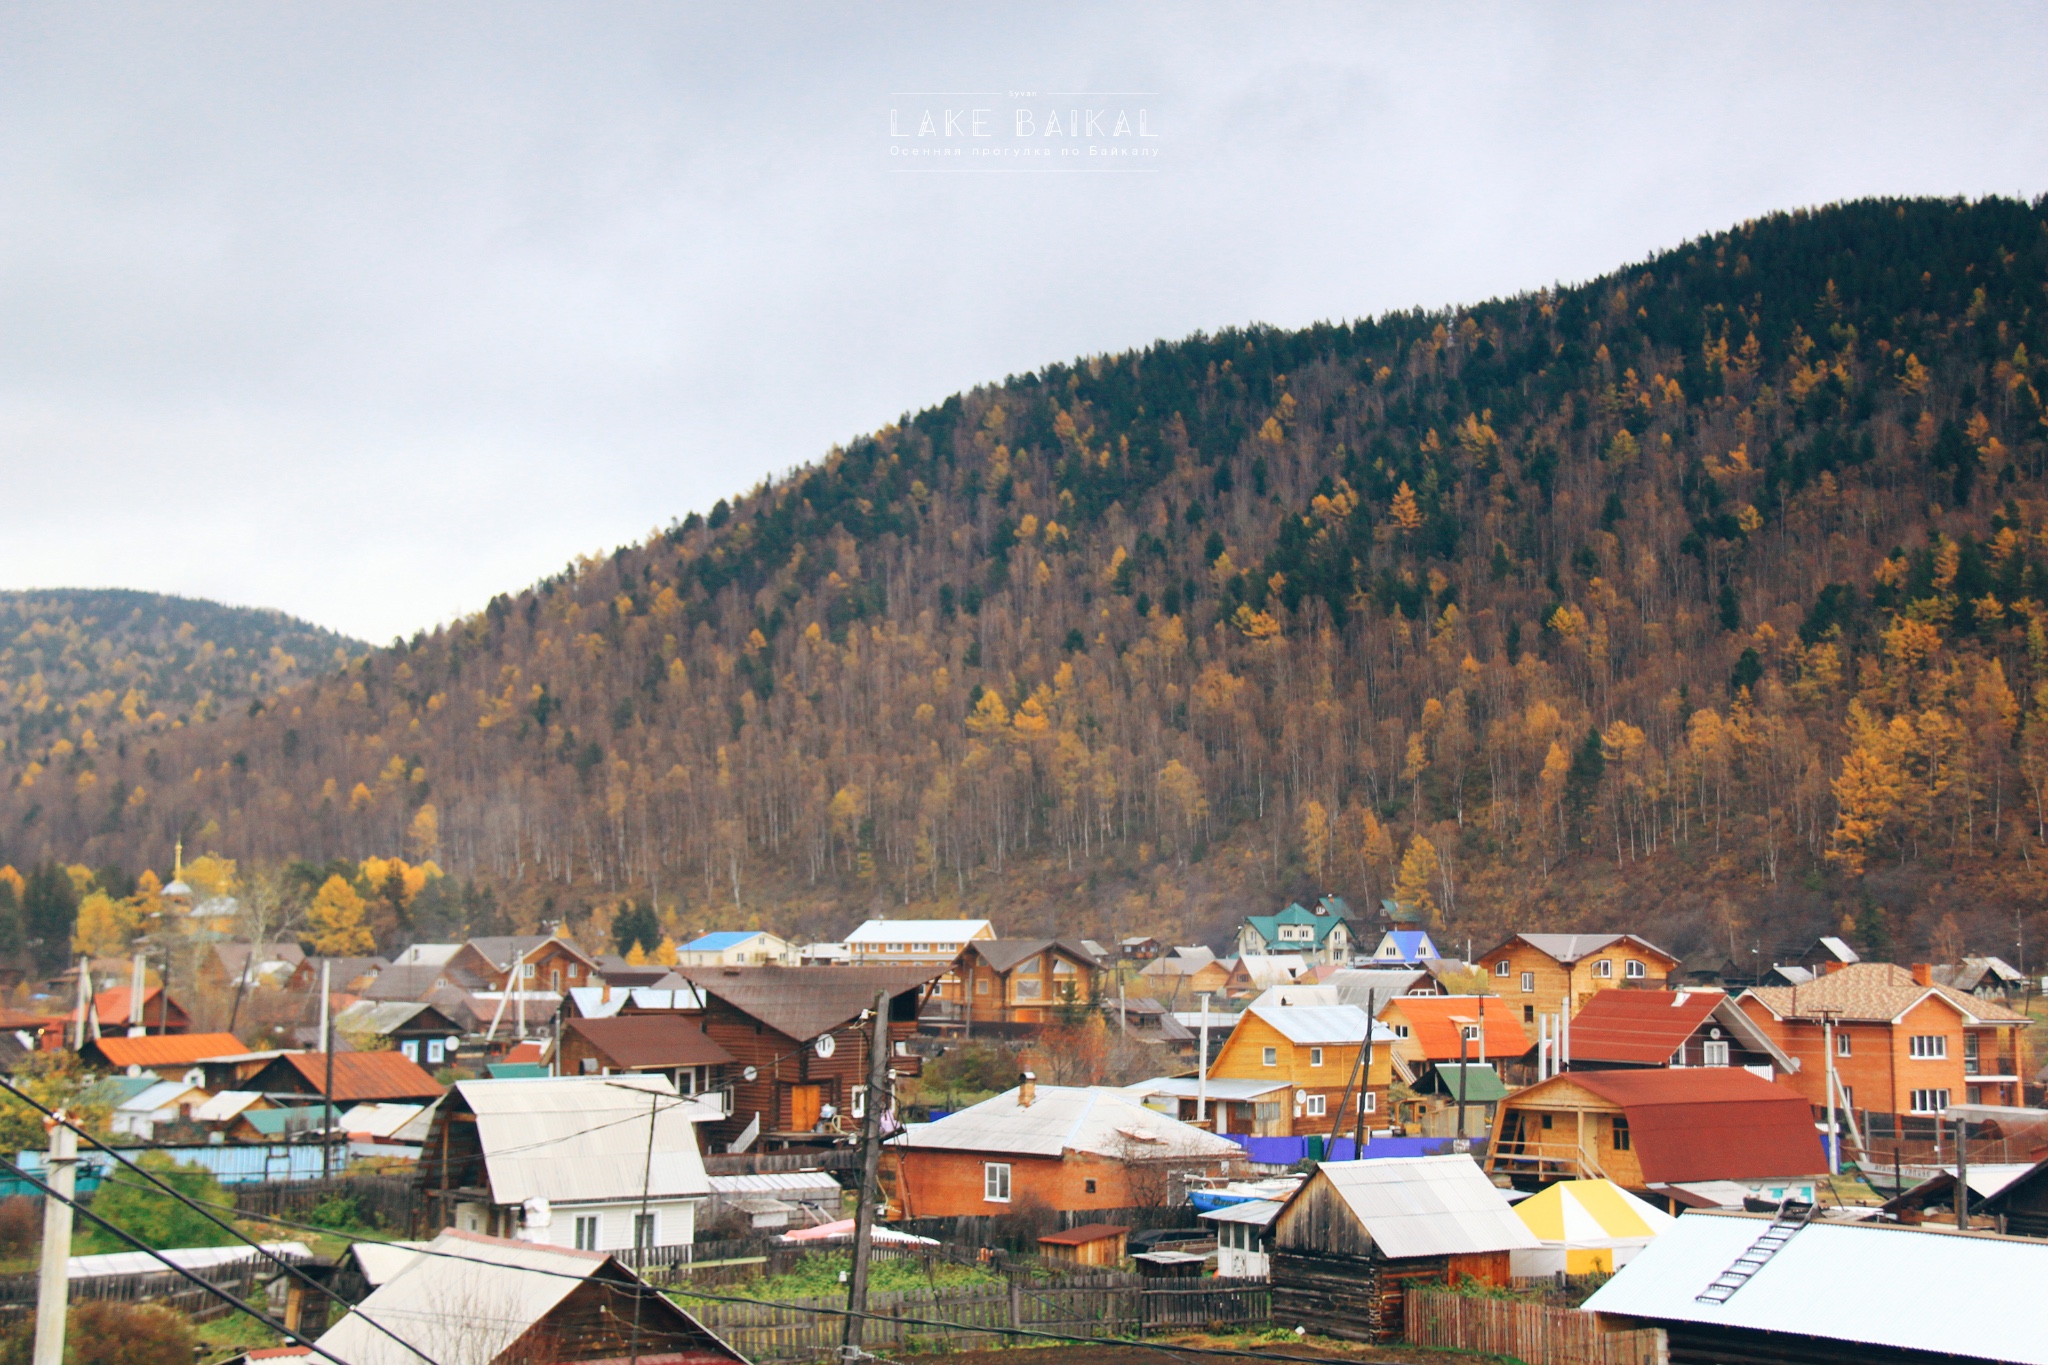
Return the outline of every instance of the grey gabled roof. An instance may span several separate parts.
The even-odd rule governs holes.
[[[1081,941],[1069,939],[972,940],[967,946],[997,972],[1008,972],[1022,962],[1050,949],[1057,949],[1086,965],[1094,965],[1096,958]]]
[[[449,1113],[465,1110],[474,1115],[494,1203],[514,1205],[538,1196],[556,1203],[597,1202],[643,1197],[671,1199],[705,1195],[710,1191],[690,1114],[695,1111],[665,1076],[637,1074],[615,1076],[461,1081],[453,1089],[460,1103],[442,1108]]]
[[[1394,1259],[1442,1255],[1475,1254],[1536,1247],[1541,1244],[1469,1155],[1448,1155],[1323,1163],[1289,1202],[1299,1199],[1319,1181],[1326,1181],[1359,1221],[1384,1256]]]
[[[1676,961],[1676,957],[1638,935],[1623,933],[1593,934],[1520,933],[1516,937],[1561,963],[1569,964],[1622,940],[1630,940]]]

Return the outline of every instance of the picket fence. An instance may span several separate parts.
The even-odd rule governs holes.
[[[914,1352],[966,1351],[1015,1344],[1012,1328],[1092,1339],[1140,1336],[1152,1330],[1262,1323],[1270,1317],[1270,1296],[1265,1282],[1214,1280],[1151,1289],[1139,1277],[1115,1271],[1070,1275],[1055,1284],[1032,1284],[1015,1277],[1005,1287],[933,1289],[871,1294],[861,1337],[867,1350]],[[844,1295],[767,1304],[684,1300],[694,1315],[750,1360],[794,1361],[828,1358],[842,1340]]]
[[[1506,1356],[1547,1365],[1670,1365],[1667,1335],[1660,1329],[1605,1331],[1594,1314],[1534,1302],[1470,1296],[1444,1289],[1413,1289],[1406,1291],[1406,1333],[1409,1344]]]

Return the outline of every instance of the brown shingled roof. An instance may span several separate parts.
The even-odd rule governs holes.
[[[920,988],[953,969],[952,962],[923,965],[880,967],[678,967],[677,973],[704,991],[794,1040],[809,1040],[851,1021],[872,1005],[876,990],[886,990],[891,997]]]
[[[1859,963],[1848,965],[1799,987],[1756,987],[1746,992],[1781,1018],[1807,1018],[1822,1010],[1836,1011],[1840,1019],[1860,1021],[1886,1021],[1895,1019],[1929,994],[1943,998],[1967,1016],[1984,1023],[2027,1023],[2029,1017],[2003,1006],[1945,986],[1917,984],[1907,968],[1887,963]]]

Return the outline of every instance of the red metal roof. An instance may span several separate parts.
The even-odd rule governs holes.
[[[1794,1090],[1737,1068],[1659,1068],[1627,1071],[1570,1072],[1564,1078],[1620,1106],[1628,1119],[1632,1145],[1647,1183],[1711,1180],[1771,1179],[1821,1174],[1829,1168],[1808,1100]]]
[[[251,1050],[231,1033],[199,1033],[178,1035],[156,1035],[135,1038],[107,1036],[88,1042],[88,1048],[96,1048],[108,1064],[120,1069],[135,1065],[146,1067],[189,1065],[208,1058],[245,1055]]]
[[[128,1022],[132,1017],[131,991],[127,985],[101,991],[94,996],[93,1007],[104,1029]],[[165,1003],[161,987],[150,986],[143,991],[144,1024],[156,1022]],[[176,1023],[189,1022],[186,1013],[174,997],[168,997],[169,1018]]]
[[[335,1053],[333,1057],[334,1088],[332,1098],[337,1103],[435,1099],[446,1090],[429,1073],[397,1051]],[[248,1084],[247,1088],[263,1089],[263,1079],[277,1066],[288,1066],[299,1074],[317,1095],[325,1084],[326,1055],[315,1051],[283,1054]]]
[[[1574,1060],[1666,1066],[1679,1048],[1726,997],[1719,992],[1610,989],[1597,992],[1570,1020],[1570,1053]]]
[[[1482,1022],[1483,1054],[1488,1060],[1520,1056],[1530,1049],[1530,1040],[1510,1005],[1497,996],[1401,996],[1389,1001],[1384,1014],[1396,1008],[1411,1027],[1411,1037],[1428,1061],[1457,1061],[1460,1056],[1460,1034],[1456,1016]],[[1477,1039],[1466,1045],[1466,1057],[1475,1062],[1483,1055]]]

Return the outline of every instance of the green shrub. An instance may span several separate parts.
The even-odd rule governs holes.
[[[155,1249],[226,1246],[238,1240],[233,1234],[212,1224],[206,1217],[146,1183],[142,1178],[122,1167],[96,1191],[88,1207],[97,1215]],[[178,1163],[159,1152],[144,1152],[137,1163],[178,1192],[202,1204],[227,1205],[231,1203],[209,1169]],[[81,1254],[133,1250],[129,1245],[84,1218],[77,1220],[77,1249]]]
[[[83,1298],[70,1303],[66,1317],[64,1365],[190,1365],[194,1359],[195,1332],[184,1316],[162,1306]],[[36,1318],[32,1314],[0,1333],[0,1365],[31,1365]]]

